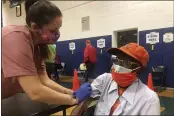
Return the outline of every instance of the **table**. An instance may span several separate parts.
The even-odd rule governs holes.
[[[19,93],[9,98],[5,99],[1,101],[1,106],[2,116],[48,116],[55,113],[63,110],[63,116],[66,116],[66,109],[71,107],[73,106],[65,105],[49,105],[44,103],[32,101],[30,99],[25,93]]]
[[[48,116],[57,112],[62,111],[63,111],[63,116],[66,116],[66,109],[71,107],[73,106],[65,105],[62,105],[58,106],[53,106],[48,109],[35,113],[30,116]]]

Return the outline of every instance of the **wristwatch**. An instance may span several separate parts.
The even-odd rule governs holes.
[[[75,104],[78,104],[78,100],[75,94],[77,93],[73,92],[71,96],[70,94],[72,100],[75,100],[76,101]]]
[[[77,98],[75,94],[77,93],[73,92],[72,94],[72,98],[75,99]]]

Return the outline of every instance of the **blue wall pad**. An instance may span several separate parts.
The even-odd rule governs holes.
[[[102,36],[94,37],[79,39],[65,41],[61,41],[56,43],[56,48],[61,58],[61,61],[66,63],[65,74],[72,77],[74,69],[78,69],[80,64],[83,62],[83,57],[85,46],[85,42],[87,39],[91,41],[92,45],[96,48],[97,48],[97,53],[97,59],[98,59],[96,67],[96,74],[98,75],[102,74],[106,72],[109,72],[111,67],[111,60],[110,56],[107,52],[107,49],[111,47],[111,40],[112,36],[110,35],[105,35],[107,36]],[[101,50],[101,49],[98,48],[97,47],[97,40],[103,38],[105,39],[106,46],[102,51],[103,51],[101,55]],[[73,55],[71,50],[69,50],[69,43],[71,42],[75,42],[76,46],[75,45],[76,49],[74,51]]]
[[[146,71],[140,76],[141,80],[145,83],[147,83],[147,81],[148,73],[151,72],[152,66],[157,66],[162,65],[166,67],[164,81],[165,86],[168,87],[174,87],[174,41],[170,43],[164,43],[163,40],[163,34],[170,32],[174,33],[174,27],[170,27],[168,28],[163,28],[150,30],[140,31],[139,34],[139,44],[145,47],[148,52],[150,56],[150,59],[148,63]],[[155,44],[154,46],[154,50],[151,49],[151,45],[150,44],[146,44],[146,34],[150,33],[151,32],[159,32],[159,43]]]

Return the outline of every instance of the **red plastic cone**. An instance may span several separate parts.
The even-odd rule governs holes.
[[[79,78],[78,80],[77,70],[75,68],[74,72],[73,85],[73,91],[74,91],[78,90],[79,86]]]
[[[154,91],[153,82],[152,78],[152,74],[150,72],[148,76],[148,81],[147,85],[150,89]]]

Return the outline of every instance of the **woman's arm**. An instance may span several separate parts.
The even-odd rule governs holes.
[[[48,87],[43,85],[40,80],[39,77],[35,76],[21,76],[17,78],[21,86],[27,95],[33,100],[42,102],[50,104],[68,105],[73,105],[78,103],[76,99],[73,99],[71,95],[69,95],[57,92]]]
[[[39,79],[41,80],[42,84],[58,92],[66,94],[72,95],[73,91],[70,89],[68,89],[60,85],[48,78],[46,71],[43,72],[43,73],[39,75]]]

